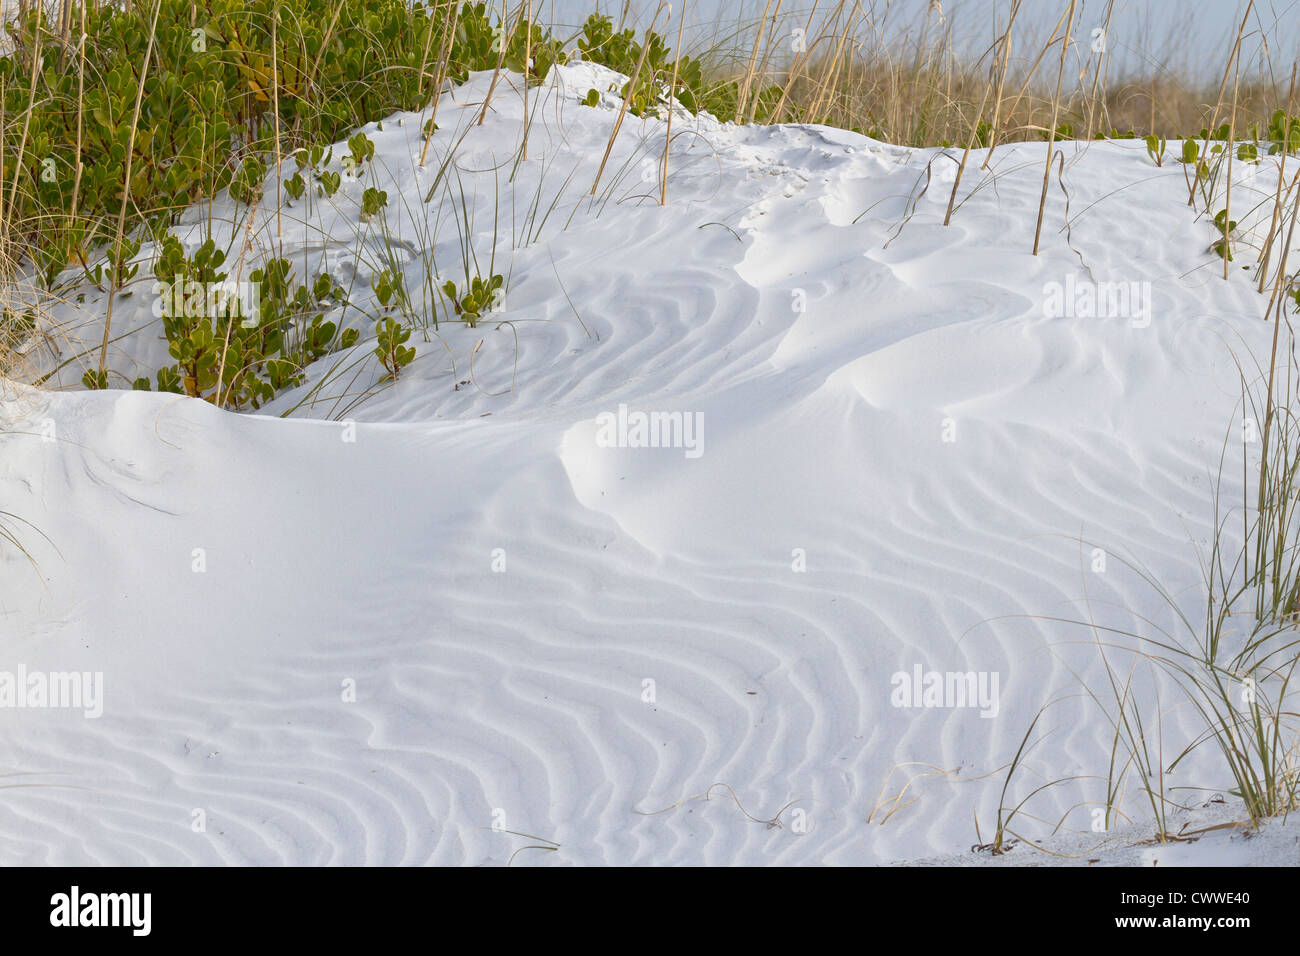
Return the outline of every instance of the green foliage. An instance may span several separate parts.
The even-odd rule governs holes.
[[[326,197],[331,197],[336,193],[340,186],[341,182],[341,177],[339,173],[331,171],[323,171],[317,175],[318,187],[318,193]]]
[[[157,383],[157,391],[162,392],[180,394],[185,392],[177,370],[175,366],[168,366],[158,370],[156,377]],[[148,377],[142,376],[133,381],[132,389],[140,391],[151,391],[151,386]]]
[[[711,87],[704,82],[701,62],[682,54],[676,62],[662,35],[646,30],[642,44],[637,43],[632,28],[616,33],[611,17],[593,13],[586,21],[577,43],[582,59],[604,66],[631,77],[642,63],[629,104],[629,111],[638,116],[654,113],[674,96],[686,109],[696,113],[703,108],[721,116],[735,113],[736,94],[735,83]],[[619,93],[627,97],[629,81]],[[674,68],[678,81],[673,85]]]
[[[694,101],[698,102],[702,97],[706,109],[717,117],[730,118],[735,116],[739,102],[739,87],[735,80],[718,84],[710,88],[703,95],[694,95]],[[754,120],[759,123],[775,122],[778,118],[776,112],[784,94],[783,88],[778,85],[770,85],[757,92],[745,109],[753,109]],[[679,90],[679,100],[685,105],[692,102],[692,94],[689,90],[684,97]]]
[[[1165,138],[1152,134],[1148,134],[1144,139],[1148,154],[1157,167],[1163,167],[1163,159],[1167,146],[1167,142]]]
[[[562,42],[549,34],[539,25],[528,21],[521,16],[512,22],[494,25],[486,2],[464,3],[460,12],[452,51],[450,74],[458,82],[464,82],[471,71],[494,70],[500,64],[505,68],[528,76],[530,82],[537,82],[544,78],[554,64],[567,62]],[[530,57],[531,62],[525,70],[526,62]]]
[[[1231,235],[1236,229],[1238,225],[1237,221],[1228,219],[1228,209],[1223,209],[1214,217],[1214,225],[1221,238],[1214,243],[1212,248],[1219,257],[1232,261],[1233,257],[1231,253],[1230,242]]]
[[[390,312],[399,305],[405,306],[409,304],[406,295],[406,290],[399,273],[391,269],[385,269],[375,275],[372,279],[372,287],[375,293],[376,299],[385,313]]]
[[[354,328],[339,335],[337,323],[325,320],[325,312],[343,302],[344,294],[327,273],[318,274],[310,285],[297,284],[289,260],[275,258],[247,277],[257,295],[257,314],[247,315],[234,291],[222,288],[229,275],[223,268],[226,256],[210,238],[190,255],[174,236],[166,236],[154,267],[155,293],[160,296],[163,328],[174,364],[157,371],[158,390],[181,393],[236,409],[260,407],[281,391],[302,383],[304,367],[331,352],[355,344],[358,334]],[[147,377],[136,378],[132,388],[149,390]]]
[[[387,192],[369,186],[363,193],[362,206],[362,216],[367,219],[371,218],[387,205]]]
[[[1200,158],[1200,144],[1193,140],[1184,140],[1179,161],[1185,165],[1190,165],[1194,167],[1195,175],[1195,182],[1199,185],[1209,180],[1211,172],[1209,164],[1204,160]]]
[[[345,167],[359,171],[367,160],[373,158],[375,150],[373,142],[363,132],[359,132],[348,139],[349,156],[344,159]]]
[[[89,390],[106,389],[109,387],[107,374],[107,370],[99,370],[89,369],[84,374],[82,380],[83,386]]]
[[[300,199],[304,194],[306,187],[306,183],[299,172],[295,172],[293,176],[284,181],[284,187],[286,192],[291,199],[296,200]]]
[[[139,265],[131,262],[138,253],[143,241],[139,239],[124,238],[120,243],[115,242],[107,250],[105,263],[97,264],[88,274],[92,281],[101,286],[105,281],[115,288],[120,288],[138,273]]]
[[[582,102],[582,105],[594,107],[600,102],[600,93],[595,89],[591,87]]]
[[[251,206],[255,200],[259,198],[265,173],[265,165],[259,158],[249,157],[241,165],[231,180],[229,190],[231,197],[238,202]]]
[[[449,281],[444,284],[442,291],[452,303],[456,312],[470,328],[476,327],[479,319],[498,303],[504,286],[504,277],[495,273],[486,281],[476,275],[472,278],[468,289],[460,293],[454,283]]]
[[[87,261],[93,248],[111,236],[124,200],[133,224],[167,218],[227,183],[231,167],[217,168],[210,157],[231,154],[234,132],[221,50],[196,42],[191,32],[189,0],[159,0],[163,5],[137,123],[132,123],[149,34],[146,18],[153,6],[140,5],[132,15],[111,4],[86,4],[86,83],[79,99],[76,48],[62,44],[56,26],[38,15],[40,4],[26,5],[26,16],[12,23],[9,53],[0,58],[0,87],[4,92],[3,115],[24,117],[29,129],[20,171],[16,148],[5,149],[0,181],[28,186],[17,191],[9,219],[27,253],[49,279],[71,263]],[[34,90],[29,100],[32,57],[41,57]],[[72,23],[80,23],[81,4],[71,7]],[[126,182],[127,153],[131,154],[131,182]],[[78,145],[79,105],[82,136]]]
[[[1203,127],[1200,132],[1198,138],[1204,141],[1214,142],[1212,141],[1226,142],[1229,138],[1231,131],[1231,125],[1228,123],[1223,123],[1219,127],[1212,131],[1207,128]]]
[[[431,0],[161,0],[154,45],[146,58],[154,4],[85,4],[84,95],[77,96],[81,59],[77,41],[67,45],[34,3],[9,26],[10,38],[0,59],[0,115],[23,118],[27,133],[21,155],[13,142],[0,152],[0,181],[19,184],[6,208],[10,237],[51,283],[69,264],[85,266],[116,233],[117,215],[127,201],[126,234],[134,235],[168,225],[180,211],[228,186],[237,202],[252,203],[266,170],[259,158],[273,153],[277,133],[286,153],[305,142],[336,142],[356,129],[400,110],[420,110],[429,100],[428,51],[450,25],[451,6]],[[453,67],[495,68],[497,59],[474,56],[476,17],[487,23],[485,4],[468,5],[451,56]],[[532,75],[540,76],[563,56],[559,41],[533,26]],[[522,69],[527,33],[517,24],[508,49],[507,66]],[[338,188],[338,173],[323,171],[316,176],[317,195],[331,196]],[[353,136],[351,157],[360,164],[373,156],[373,144]],[[142,65],[147,64],[138,120],[134,116]],[[82,23],[82,3],[74,1],[69,10],[72,25]],[[273,51],[271,18],[279,12]],[[128,152],[131,160],[131,183],[125,183]],[[40,59],[31,88],[33,58]],[[319,156],[308,165],[319,170]]]
[[[27,308],[20,311],[9,307],[0,307],[0,341],[10,341],[24,338],[36,330],[36,314],[34,309]]]
[[[316,146],[304,147],[297,150],[294,155],[296,164],[300,172],[307,171],[312,174],[316,174],[323,165],[328,165],[333,155],[333,147]]]
[[[415,348],[403,345],[410,338],[411,330],[403,326],[392,317],[388,316],[379,322],[376,327],[378,343],[374,352],[387,372],[389,379],[396,380],[399,376],[400,370],[411,362],[415,356]]]
[[[1265,137],[1270,143],[1268,151],[1270,155],[1276,155],[1284,152],[1288,154],[1300,154],[1300,117],[1288,115],[1286,111],[1279,109],[1272,114]]]

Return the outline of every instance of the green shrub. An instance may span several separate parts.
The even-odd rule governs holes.
[[[1237,221],[1228,219],[1228,209],[1222,209],[1214,218],[1214,223],[1216,230],[1220,237],[1213,245],[1213,249],[1217,255],[1229,261],[1233,259],[1230,243],[1232,236],[1238,225]]]
[[[354,328],[339,334],[336,323],[324,319],[325,312],[344,301],[344,294],[327,273],[318,274],[310,285],[296,284],[290,261],[276,258],[247,276],[257,295],[257,312],[252,317],[244,312],[235,293],[214,296],[213,292],[230,277],[223,267],[226,256],[209,238],[190,256],[175,237],[167,236],[154,266],[155,292],[162,299],[160,311],[169,353],[176,363],[157,372],[157,389],[201,398],[232,409],[258,408],[283,390],[302,383],[304,367],[331,352],[355,344],[358,334]],[[149,380],[138,378],[132,387],[149,390]]]
[[[127,198],[127,235],[171,222],[180,211],[228,186],[241,204],[253,201],[278,131],[284,153],[305,144],[336,142],[355,129],[397,111],[421,109],[429,98],[427,48],[447,25],[448,6],[395,0],[162,0],[137,123],[132,124],[141,64],[145,63],[154,4],[86,4],[85,94],[78,100],[79,58],[76,45],[66,46],[35,4],[10,27],[12,51],[0,58],[3,116],[23,116],[27,131],[19,170],[19,150],[10,144],[3,153],[0,182],[21,184],[5,217],[20,256],[35,263],[50,283],[68,265],[85,266],[115,233],[122,202]],[[277,89],[272,91],[271,11],[280,11],[275,34]],[[322,173],[318,183],[326,196],[336,190],[335,174]],[[132,154],[130,190],[123,191],[128,149]],[[71,23],[81,23],[81,4],[71,6]],[[543,64],[547,43],[535,50],[535,64]],[[42,57],[31,89],[32,56]]]
[[[374,275],[371,282],[376,299],[384,313],[389,313],[399,306],[403,306],[403,312],[410,312],[410,305],[401,276],[395,269],[385,269]]]
[[[415,356],[415,348],[403,345],[410,338],[411,330],[403,326],[389,315],[376,325],[378,343],[374,352],[387,372],[388,379],[395,380],[399,377],[400,370],[411,362]]]
[[[1294,116],[1289,116],[1287,112],[1278,108],[1272,115],[1265,138],[1271,143],[1268,151],[1270,155],[1276,155],[1283,152],[1290,154],[1300,153],[1300,117]]]
[[[671,95],[693,113],[705,108],[719,117],[734,114],[737,91],[734,83],[710,87],[704,82],[701,61],[683,55],[676,62],[663,37],[647,29],[644,38],[645,57],[642,62],[643,44],[637,44],[634,30],[615,31],[610,16],[593,13],[586,21],[577,43],[582,59],[603,66],[632,77],[641,61],[641,67],[629,104],[629,111],[639,116],[656,111],[667,99],[672,85]],[[620,92],[620,96],[627,96],[629,81]],[[675,66],[678,82],[672,84]]]
[[[1148,134],[1144,139],[1147,151],[1153,162],[1160,168],[1163,164],[1163,160],[1167,145],[1166,139],[1153,134]]]
[[[491,310],[498,302],[504,286],[504,277],[495,273],[486,281],[477,276],[473,277],[468,288],[462,293],[458,292],[457,288],[453,282],[449,281],[444,284],[442,291],[451,302],[456,312],[469,327],[474,328],[483,314]]]
[[[348,139],[349,155],[344,158],[344,164],[347,168],[358,171],[362,168],[367,161],[373,158],[375,150],[373,142],[363,132],[359,132]]]
[[[500,62],[505,69],[527,75],[532,83],[542,80],[554,64],[567,62],[562,42],[549,34],[540,26],[520,17],[513,23],[494,25],[486,2],[464,3],[458,18],[450,65],[450,74],[455,81],[464,82],[471,71],[494,70]],[[525,63],[531,55],[532,66],[525,71]],[[505,55],[502,63],[502,45]]]
[[[262,183],[266,173],[265,164],[258,158],[250,157],[242,163],[232,178],[230,183],[229,190],[231,197],[242,204],[251,206],[260,196]]]
[[[363,192],[362,207],[362,217],[368,219],[374,216],[387,205],[387,192],[369,187]]]

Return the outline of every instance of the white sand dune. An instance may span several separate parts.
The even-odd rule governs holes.
[[[1241,409],[1237,357],[1265,356],[1271,330],[1248,271],[1223,280],[1177,163],[1156,169],[1140,142],[1064,143],[1069,205],[1053,174],[1041,256],[1030,255],[1046,144],[1001,146],[984,174],[974,153],[951,226],[942,226],[954,163],[820,126],[738,127],[678,115],[665,208],[650,198],[665,124],[628,116],[594,200],[587,195],[618,111],[577,102],[609,77],[581,65],[558,70],[536,100],[528,156],[509,181],[524,121],[517,89],[502,85],[483,126],[474,127],[490,74],[443,96],[430,165],[417,170],[423,117],[410,114],[368,129],[408,278],[420,282],[426,253],[459,283],[454,202],[420,203],[454,141],[479,256],[487,262],[499,189],[497,270],[511,272],[505,310],[475,330],[444,323],[396,384],[352,404],[381,374],[371,359],[359,381],[328,382],[309,406],[300,388],[251,416],[164,394],[7,391],[0,508],[32,522],[53,544],[27,534],[41,577],[12,555],[0,586],[1,668],[104,673],[103,716],[68,710],[8,710],[0,743],[0,864],[501,864],[540,838],[559,849],[518,853],[516,865],[882,863],[963,855],[996,813],[1004,767],[1041,706],[1056,697],[1016,791],[1072,774],[1088,777],[1040,794],[1032,813],[1086,832],[1109,757],[1108,727],[1073,676],[1099,677],[1087,629],[1052,620],[1093,614],[1120,627],[1173,619],[1163,598],[1115,559],[1094,574],[1092,547],[1131,556],[1193,612],[1201,598],[1198,558],[1214,527],[1214,473]],[[266,211],[257,225],[263,247],[369,286],[378,237],[358,238],[360,182],[346,182],[335,209],[286,209],[282,241]],[[916,669],[997,674],[997,710],[892,707],[891,675]],[[701,449],[600,447],[600,416],[622,406],[702,417]],[[1089,277],[1150,284],[1150,316],[1047,316],[1045,286]],[[144,282],[116,310],[113,367],[133,379],[166,361]],[[1225,790],[1231,780],[1208,749],[1181,764],[1168,785]],[[1199,733],[1195,712],[1163,700],[1170,743]],[[97,343],[103,305],[93,292],[72,324]],[[1223,497],[1240,496],[1240,445],[1229,444]],[[529,245],[528,209],[539,189],[548,219]],[[195,210],[178,229],[197,244],[206,213]]]

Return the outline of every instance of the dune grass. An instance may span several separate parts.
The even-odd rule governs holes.
[[[1227,434],[1215,487],[1212,535],[1208,553],[1201,555],[1200,613],[1196,613],[1140,562],[1122,554],[1111,554],[1168,609],[1172,627],[1133,611],[1130,625],[1101,623],[1093,614],[1086,574],[1082,575],[1085,618],[1041,617],[1037,619],[1086,629],[1101,661],[1104,680],[1099,687],[1070,667],[1083,693],[1109,726],[1109,758],[1104,777],[1104,794],[1089,802],[1104,814],[1099,832],[1109,832],[1119,820],[1147,823],[1154,843],[1187,838],[1171,827],[1170,813],[1218,791],[1239,799],[1248,824],[1255,828],[1300,808],[1300,495],[1300,418],[1292,413],[1300,378],[1290,323],[1285,326],[1285,368],[1274,378],[1261,366],[1241,366],[1244,421],[1256,421],[1268,406],[1275,421],[1271,439],[1259,453],[1260,485],[1243,481],[1240,500],[1228,508],[1220,493],[1233,442]],[[1009,835],[1026,842],[1011,826],[1034,796],[1080,777],[1051,778],[1013,801],[1011,795],[1026,789],[1013,778],[1023,771],[1034,731],[1053,701],[1038,710],[1005,773],[993,839],[973,849],[1005,852]],[[1184,761],[1207,749],[1219,754],[1220,776],[1171,790],[1165,780]],[[1169,741],[1165,718],[1179,707],[1191,707],[1198,730],[1189,739]],[[1245,441],[1240,445],[1245,466],[1256,442]],[[1162,687],[1174,690],[1174,701],[1163,700]],[[1134,794],[1143,813],[1130,806]]]

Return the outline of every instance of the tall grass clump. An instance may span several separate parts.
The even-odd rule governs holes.
[[[1240,504],[1225,511],[1216,491],[1213,539],[1202,563],[1203,594],[1200,614],[1190,611],[1145,568],[1122,556],[1118,559],[1145,582],[1172,611],[1174,624],[1165,628],[1143,617],[1144,627],[1131,629],[1086,621],[1104,662],[1107,682],[1102,692],[1088,686],[1088,695],[1106,712],[1114,730],[1106,803],[1108,817],[1118,810],[1124,776],[1134,770],[1157,825],[1157,839],[1171,838],[1165,819],[1168,808],[1182,805],[1165,791],[1164,775],[1205,747],[1217,753],[1229,783],[1206,781],[1204,789],[1225,789],[1240,800],[1253,827],[1300,808],[1300,688],[1295,684],[1300,657],[1300,422],[1292,410],[1300,380],[1294,358],[1280,375],[1255,391],[1243,387],[1246,430],[1269,407],[1272,426],[1259,456],[1260,483],[1243,482]],[[1146,685],[1147,701],[1136,692],[1131,677],[1140,662],[1173,681],[1196,716],[1197,735],[1165,756],[1157,680]],[[1131,655],[1129,675],[1118,672],[1111,659],[1116,654]],[[1156,726],[1143,713],[1153,697]],[[1288,305],[1300,310],[1300,295],[1292,295]],[[1242,441],[1243,454],[1259,442]],[[1216,488],[1222,489],[1222,463]]]
[[[1300,528],[1300,368],[1293,326],[1300,309],[1300,275],[1287,272],[1287,250],[1300,215],[1300,200],[1293,203],[1284,221],[1288,245],[1283,245],[1272,305],[1273,341],[1267,364],[1241,368],[1241,499],[1231,506],[1222,497],[1233,433],[1227,434],[1216,480],[1209,550],[1200,556],[1201,590],[1191,604],[1135,559],[1107,551],[1140,581],[1170,613],[1167,624],[1133,612],[1134,624],[1098,621],[1085,583],[1086,618],[1045,619],[1088,629],[1105,678],[1099,683],[1073,670],[1087,700],[1103,714],[1109,728],[1104,794],[1096,802],[1107,831],[1120,819],[1134,821],[1130,805],[1134,788],[1158,843],[1184,838],[1170,826],[1170,811],[1189,808],[1189,797],[1175,794],[1173,789],[1228,793],[1240,800],[1249,825],[1256,827],[1300,808]],[[1047,706],[1037,714],[1007,771],[993,841],[976,848],[1004,852],[1009,820],[1025,813],[1025,802],[1066,777],[1036,788],[1018,802],[1010,802],[1008,789],[1028,750],[1029,738]],[[1218,757],[1199,767],[1218,765],[1221,776],[1179,788],[1168,788],[1165,777],[1207,750]],[[1165,718],[1174,710],[1188,708],[1194,716],[1190,737],[1172,742]]]

